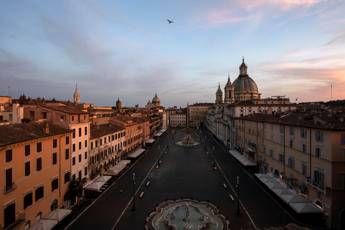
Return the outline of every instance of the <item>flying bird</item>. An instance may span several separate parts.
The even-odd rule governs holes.
[[[167,19],[167,22],[170,24],[174,23],[174,21],[169,19]]]

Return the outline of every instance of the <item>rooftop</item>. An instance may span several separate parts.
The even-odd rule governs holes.
[[[211,106],[215,104],[213,103],[195,103],[190,105],[189,106],[189,107],[198,106]]]
[[[71,114],[87,114],[88,112],[80,107],[76,105],[69,105],[58,103],[54,104],[48,104],[40,105],[44,108],[51,109],[57,111],[66,113]]]
[[[237,119],[242,119],[252,121],[257,121],[271,123],[282,124],[286,125],[303,127],[308,128],[313,128],[330,130],[339,131],[345,131],[345,117],[343,113],[337,113],[326,111],[293,111],[294,112],[271,114],[260,114],[262,113],[253,114],[243,117]]]
[[[41,123],[35,122],[30,123],[14,124],[0,126],[0,147],[12,144],[45,137],[57,135],[67,133],[70,131],[69,130],[53,124],[45,122],[44,123],[40,122]]]
[[[101,125],[91,125],[90,130],[90,138],[92,139],[97,138],[113,133],[123,130],[124,129],[120,127],[113,124],[103,124]]]

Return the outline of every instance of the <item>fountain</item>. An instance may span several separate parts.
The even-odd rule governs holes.
[[[195,146],[199,144],[199,142],[194,141],[190,133],[190,131],[191,130],[187,129],[187,133],[185,137],[181,140],[183,141],[177,141],[176,144],[182,146],[188,147]]]
[[[145,230],[171,230],[169,229],[177,230],[207,230],[205,229],[214,230],[229,230],[229,223],[222,214],[221,215],[216,207],[210,203],[206,202],[200,202],[195,200],[187,199],[180,199],[175,201],[171,201],[171,200],[163,202],[159,205],[156,208],[146,219]]]

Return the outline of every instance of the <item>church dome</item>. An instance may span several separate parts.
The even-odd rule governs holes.
[[[241,76],[241,75],[233,82],[234,90],[235,92],[242,93],[240,92],[258,93],[258,89],[256,84],[254,80],[247,75]]]
[[[159,105],[160,104],[160,100],[158,96],[157,97],[157,93],[156,93],[152,100],[152,104]]]
[[[233,83],[235,93],[258,93],[258,88],[255,82],[247,73],[247,66],[244,61],[244,59],[242,59],[242,62],[239,68],[240,70],[240,74],[236,80]]]

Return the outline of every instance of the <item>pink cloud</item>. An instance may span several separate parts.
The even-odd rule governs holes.
[[[221,8],[223,9],[212,9],[207,13],[206,18],[208,24],[215,25],[230,24],[242,22],[250,19],[250,17],[245,15],[238,15],[228,9],[227,9]]]
[[[240,23],[244,21],[254,21],[260,19],[266,13],[270,10],[288,11],[297,8],[305,8],[313,6],[325,0],[229,0],[224,3],[218,6],[208,9],[199,17],[209,25],[219,25]]]
[[[297,7],[309,7],[315,5],[320,2],[322,1],[320,0],[241,0],[240,2],[241,6],[246,8],[247,9],[253,9],[262,7],[273,6],[278,7],[285,10],[291,9]]]

